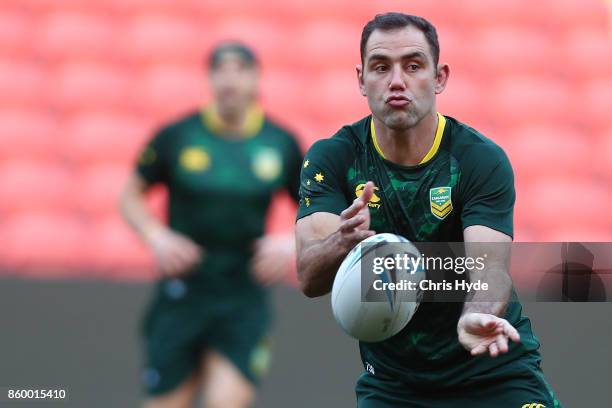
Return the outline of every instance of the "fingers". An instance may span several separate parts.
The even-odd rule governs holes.
[[[484,344],[479,344],[471,350],[471,355],[474,356],[481,354],[487,351],[488,347]]]
[[[345,221],[340,224],[339,230],[343,233],[349,233],[360,225],[366,220],[364,216],[362,216],[358,215]]]
[[[371,199],[373,195],[374,191],[374,184],[372,181],[368,181],[365,186],[362,194],[359,198],[363,200],[364,203],[368,203]]]
[[[515,342],[520,342],[520,335],[516,329],[511,325],[510,325],[508,321],[504,326],[504,332],[505,336]]]
[[[371,199],[373,195],[374,191],[374,183],[370,181],[366,183],[362,195],[355,199],[351,205],[340,214],[342,220],[346,220],[351,218],[358,214],[360,210],[362,210]]]
[[[366,203],[360,198],[364,196],[363,195],[360,197],[355,199],[351,205],[343,211],[340,213],[341,220],[347,220],[352,218],[359,213],[359,211],[365,207]]]
[[[498,353],[499,355],[499,350],[496,342],[494,342],[489,345],[489,353],[491,357],[497,357]]]

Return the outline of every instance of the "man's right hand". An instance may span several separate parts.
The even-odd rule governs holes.
[[[369,229],[370,225],[370,213],[367,205],[374,193],[374,183],[370,181],[366,183],[361,195],[354,200],[353,203],[340,214],[340,225],[338,229],[338,234],[339,242],[345,254],[349,251],[356,245],[363,240],[371,236],[375,235],[375,232]]]
[[[147,240],[154,253],[159,270],[162,275],[169,277],[178,277],[190,271],[197,263],[201,261],[203,254],[203,249],[187,237],[181,234],[164,227],[154,229],[147,236]]]

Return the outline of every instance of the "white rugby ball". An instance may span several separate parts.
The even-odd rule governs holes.
[[[424,279],[425,273],[422,269],[413,271],[393,268],[376,275],[372,270],[373,258],[394,258],[397,254],[418,257],[420,253],[418,249],[404,237],[389,233],[382,233],[365,239],[351,250],[340,266],[334,280],[331,299],[334,318],[345,332],[356,339],[366,342],[377,342],[385,340],[396,334],[406,326],[416,311],[419,303],[420,291],[396,290],[374,290],[374,280],[380,280],[377,284],[380,289],[381,280],[385,282],[414,281],[417,287],[420,280]],[[362,293],[362,284],[367,285]],[[362,272],[362,259],[365,264]]]

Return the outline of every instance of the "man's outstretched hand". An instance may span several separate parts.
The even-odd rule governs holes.
[[[374,193],[374,183],[370,181],[366,183],[361,195],[353,201],[353,203],[340,214],[339,239],[344,253],[348,252],[356,245],[363,240],[371,236],[375,235],[375,232],[369,229],[370,225],[370,213],[367,205]]]
[[[460,318],[457,328],[459,341],[465,349],[469,351],[473,356],[481,354],[488,351],[491,357],[495,357],[501,353],[506,353],[508,350],[508,339],[516,342],[520,342],[520,336],[516,329],[506,320],[490,314],[478,313],[466,313]]]

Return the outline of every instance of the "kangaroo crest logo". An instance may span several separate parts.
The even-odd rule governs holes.
[[[452,210],[453,208],[451,197],[451,187],[438,187],[430,189],[430,208],[433,215],[437,218],[441,220],[445,219]]]

